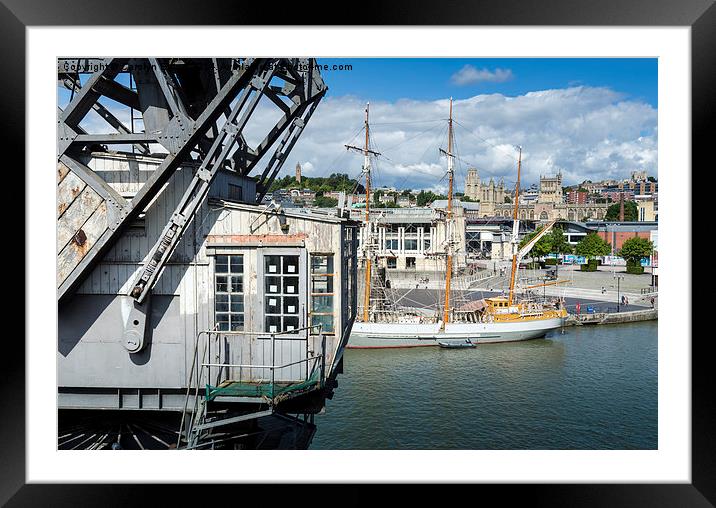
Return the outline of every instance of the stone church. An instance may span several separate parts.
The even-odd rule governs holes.
[[[477,168],[469,168],[467,172],[464,195],[474,201],[480,201],[480,214],[486,217],[495,215],[495,206],[498,204],[503,204],[505,200],[505,188],[502,179],[497,185],[491,177],[488,184],[481,184],[479,174]]]
[[[605,203],[601,204],[592,203],[570,204],[565,202],[562,190],[562,176],[561,171],[553,176],[541,175],[538,195],[536,199],[527,199],[521,198],[518,213],[520,220],[546,220],[563,219],[575,221],[594,220],[600,220],[604,218],[609,205]],[[477,168],[468,168],[465,184],[465,195],[474,201],[480,201],[480,210],[479,214],[483,217],[512,217],[514,210],[512,203],[505,203],[505,196],[513,196],[505,191],[504,183],[502,179],[497,185],[491,177],[488,184],[481,183]]]

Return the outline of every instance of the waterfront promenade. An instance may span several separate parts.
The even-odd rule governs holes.
[[[615,308],[608,311],[615,311],[622,295],[627,297],[629,306],[620,305],[622,311],[651,308],[651,298],[654,297],[654,306],[658,308],[658,295],[657,288],[650,287],[652,279],[650,271],[640,275],[626,274],[624,267],[600,266],[596,272],[582,272],[577,265],[561,265],[558,269],[558,284],[529,289],[535,297],[564,297],[570,312],[578,302],[582,306],[596,304],[604,311],[610,306]],[[466,277],[455,277],[453,287],[470,299],[498,295],[507,290],[509,283],[509,263],[496,263],[495,269],[484,270]],[[409,292],[407,301],[414,300],[419,307],[435,300],[434,291],[440,291],[444,286],[444,278],[438,273],[410,273],[402,272],[388,275],[392,287],[403,295]],[[519,272],[518,287],[543,284],[547,270],[524,269]],[[501,266],[505,267],[505,275],[499,275]],[[426,289],[426,296],[419,296]]]

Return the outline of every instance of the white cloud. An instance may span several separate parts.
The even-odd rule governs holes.
[[[458,86],[462,86],[482,82],[488,82],[501,83],[513,79],[514,75],[510,69],[504,69],[498,68],[492,71],[486,68],[478,69],[469,64],[467,64],[451,76],[451,81]]]
[[[506,185],[515,185],[517,145],[523,146],[523,181],[526,185],[537,183],[541,174],[553,174],[561,169],[566,184],[578,183],[586,179],[625,178],[634,170],[645,169],[652,175],[657,176],[657,110],[642,102],[626,100],[621,94],[605,88],[576,87],[531,92],[517,97],[507,97],[500,94],[480,95],[454,102],[456,148],[459,158],[456,164],[456,190],[463,190],[465,172],[470,165],[479,169],[481,179],[504,178]],[[439,148],[446,148],[448,100],[422,101],[404,99],[393,102],[370,102],[372,147],[385,155],[376,162],[373,175],[374,185],[396,186],[402,188],[446,188],[446,161],[439,153]],[[327,175],[334,172],[348,173],[352,178],[360,175],[362,155],[345,150],[344,144],[361,144],[365,104],[357,97],[327,97],[319,106],[282,170],[282,174],[292,173],[296,161],[311,161],[311,176]]]

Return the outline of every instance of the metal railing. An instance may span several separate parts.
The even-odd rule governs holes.
[[[197,334],[183,411],[180,426],[183,431],[187,411],[192,413],[190,429],[196,425],[198,414],[206,409],[209,394],[208,387],[212,377],[212,368],[218,369],[217,377],[214,386],[220,385],[222,372],[229,372],[230,368],[268,369],[270,373],[270,391],[268,403],[272,410],[276,402],[276,371],[306,363],[305,376],[303,380],[295,381],[294,384],[308,381],[314,374],[316,368],[320,368],[318,382],[318,388],[325,386],[326,371],[326,338],[322,331],[323,325],[319,324],[278,332],[224,331],[214,329],[202,331]],[[242,337],[253,336],[260,340],[271,340],[270,364],[235,364],[224,362],[213,363],[207,360],[211,357],[211,342],[212,337],[217,339],[222,336],[237,336]],[[276,341],[306,341],[306,357],[297,361],[276,365]],[[321,347],[321,354],[309,355],[308,345],[310,338],[310,333],[303,336],[296,336],[299,332],[317,329]],[[203,398],[199,396],[203,378],[207,381]],[[189,409],[189,400],[192,389],[194,390],[194,398],[191,411]],[[201,337],[206,337],[203,351],[199,354]],[[176,445],[179,446],[181,439],[181,431]],[[238,382],[242,382],[240,373]],[[310,362],[314,365],[309,369]]]

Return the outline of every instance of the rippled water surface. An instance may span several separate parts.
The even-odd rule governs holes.
[[[566,328],[564,335],[557,331],[546,338],[516,343],[482,345],[472,349],[452,350],[425,348],[374,350],[347,350],[344,360],[344,373],[338,376],[339,385],[333,399],[328,401],[325,414],[316,416],[317,431],[311,449],[656,449],[657,444],[657,321],[632,324]]]

